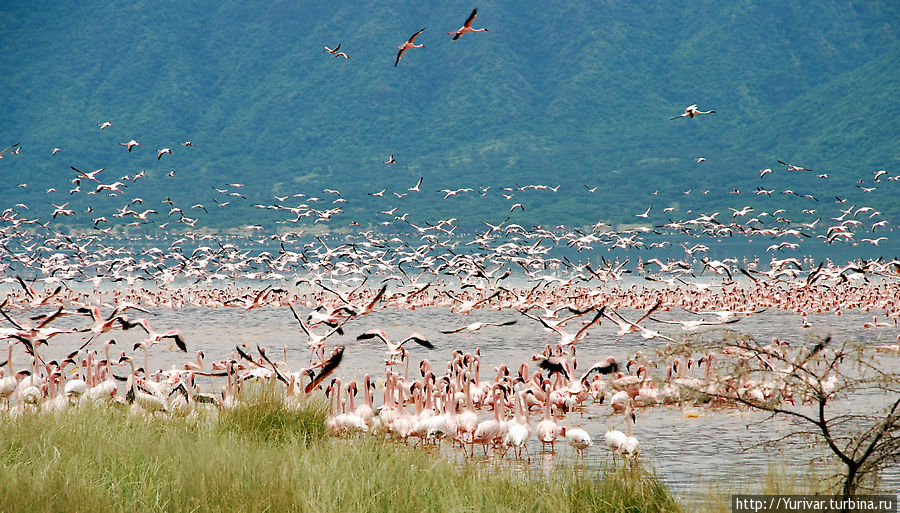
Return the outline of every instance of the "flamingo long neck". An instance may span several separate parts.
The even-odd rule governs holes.
[[[386,394],[385,401],[390,407],[397,408],[397,403],[395,393],[395,375],[391,373],[388,380],[386,384],[386,388],[385,393]]]
[[[420,389],[416,388],[414,397],[415,409],[415,415],[420,418],[424,408],[424,397]]]
[[[548,387],[545,391],[546,395],[544,403],[545,408],[544,409],[544,415],[543,420],[547,421],[551,420],[551,416],[550,412],[551,410],[550,391]]]
[[[336,390],[335,397],[337,405],[337,409],[336,414],[344,414],[344,405],[342,401],[341,392],[341,381],[338,379],[335,383],[335,388]]]
[[[425,409],[433,411],[435,410],[432,386],[428,382],[426,379],[425,390]]]
[[[111,375],[110,361],[109,354],[109,348],[110,344],[108,343],[104,345],[105,365],[106,371],[108,375]]]
[[[524,405],[524,396],[520,393],[516,393],[515,398],[514,409],[515,419],[516,423],[520,424],[524,424],[524,415],[523,411],[525,410]]]
[[[56,398],[58,386],[57,385],[57,381],[51,377],[48,383],[47,400],[52,400]]]
[[[501,398],[501,394],[499,391],[494,394],[494,415],[495,421],[499,424],[501,418],[504,411],[504,406],[503,401]]]
[[[466,398],[466,411],[470,412],[474,412],[474,407],[471,392],[471,381],[468,375],[465,379],[465,386],[464,390]]]
[[[443,394],[443,407],[445,415],[449,415],[453,413],[452,411],[453,403],[452,405],[453,392],[451,388],[447,387]]]
[[[633,411],[630,403],[626,410],[626,433],[628,437],[633,437],[633,422],[631,416],[633,415]]]
[[[333,392],[330,397],[330,407],[332,412],[332,416],[336,416],[339,414],[336,407],[335,395]]]
[[[349,406],[349,411],[353,412],[355,409],[354,394],[352,394],[348,387],[347,396],[348,394]]]

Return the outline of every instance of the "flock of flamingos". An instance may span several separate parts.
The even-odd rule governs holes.
[[[837,266],[826,261],[805,267],[796,259],[772,260],[766,270],[757,262],[712,264],[709,260],[641,261],[632,272],[623,263],[581,264],[550,256],[535,232],[497,226],[477,235],[479,249],[463,253],[452,249],[462,242],[413,245],[367,233],[364,240],[335,244],[319,238],[311,242],[280,240],[278,254],[240,249],[232,238],[184,251],[185,238],[173,241],[168,248],[124,249],[94,235],[39,238],[35,233],[8,233],[4,251],[44,278],[29,281],[17,274],[6,278],[7,295],[0,305],[9,352],[0,369],[0,396],[8,415],[67,410],[89,401],[118,404],[144,415],[191,415],[233,406],[240,397],[238,390],[247,380],[276,380],[286,386],[286,400],[293,404],[323,389],[332,405],[326,428],[337,437],[365,433],[431,445],[447,440],[473,455],[478,445],[487,453],[531,459],[529,439],[551,450],[562,439],[580,454],[596,443],[579,425],[579,416],[590,404],[624,414],[625,432],[609,429],[603,443],[617,455],[634,460],[641,446],[631,429],[642,409],[686,403],[738,408],[741,402],[773,403],[801,401],[779,375],[779,363],[794,357],[828,360],[828,348],[814,351],[776,339],[762,348],[731,347],[694,354],[674,349],[685,335],[708,329],[733,329],[746,318],[770,309],[794,312],[803,320],[810,314],[872,311],[873,319],[858,328],[897,331],[900,262],[872,260]],[[381,329],[358,330],[354,340],[377,340],[385,344],[385,359],[362,377],[341,376],[341,362],[346,346],[329,342],[353,330],[359,319],[384,311],[443,308],[461,319],[485,309],[509,313],[507,321],[466,323],[441,332],[450,339],[527,322],[552,340],[543,350],[481,373],[481,350],[453,352],[448,362],[431,362],[436,344],[420,333],[390,334]],[[254,310],[276,308],[295,319],[298,339],[287,344],[307,344],[309,358],[298,362],[274,356],[262,347],[236,346],[230,357],[210,363],[179,329],[152,327],[155,309],[236,308],[251,316]],[[613,356],[588,366],[576,362],[577,348],[599,336],[601,325],[615,329],[614,342],[633,336],[652,345],[620,361]],[[153,355],[166,350],[195,352],[196,356],[165,370],[153,365]],[[747,361],[743,375],[718,376],[717,361],[736,358]],[[120,330],[139,334],[133,347],[119,347],[113,335]],[[896,344],[872,346],[872,351],[900,355],[900,335]],[[821,385],[833,389],[840,378],[836,364]],[[71,353],[61,360],[47,360],[41,354],[52,349]],[[104,280],[150,283],[103,287]],[[255,278],[261,285],[239,286],[235,280]],[[292,278],[264,278],[267,274],[292,274]],[[92,245],[95,251],[74,251],[80,245]],[[713,280],[699,280],[703,272],[715,274]]]
[[[762,180],[815,171],[781,161],[783,173],[763,168],[755,197],[778,208],[735,206],[729,214],[690,212],[671,206],[634,214],[634,226],[528,227],[514,222],[525,206],[518,202],[496,222],[483,222],[466,234],[457,219],[417,220],[402,208],[404,196],[428,193],[422,178],[405,190],[368,193],[384,206],[368,220],[350,220],[356,234],[335,236],[312,228],[339,222],[346,200],[336,188],[279,196],[257,207],[311,230],[281,231],[267,237],[254,225],[246,236],[212,235],[195,228],[202,215],[246,199],[244,184],[215,184],[214,204],[179,205],[164,193],[166,176],[141,170],[104,184],[104,168],[86,172],[69,163],[72,189],[47,189],[47,195],[121,202],[120,207],[104,212],[99,203],[81,211],[60,200],[46,217],[33,215],[23,202],[5,209],[0,216],[0,271],[4,283],[0,334],[9,347],[0,370],[0,397],[5,415],[42,414],[71,409],[90,401],[118,404],[139,415],[192,415],[234,406],[240,399],[239,389],[250,380],[278,381],[292,404],[324,391],[332,405],[326,428],[336,436],[387,436],[422,445],[453,444],[467,453],[531,459],[530,440],[551,451],[563,441],[580,454],[599,443],[579,425],[580,413],[591,405],[624,415],[624,431],[608,429],[601,444],[632,462],[641,453],[633,422],[645,409],[683,403],[737,408],[750,403],[798,403],[808,399],[787,386],[779,363],[804,357],[810,366],[834,357],[827,347],[810,348],[776,339],[763,346],[688,351],[680,345],[688,335],[709,330],[739,330],[743,320],[767,310],[795,313],[805,327],[809,315],[872,312],[872,319],[858,328],[896,334],[900,307],[900,261],[879,258],[840,263],[785,255],[813,245],[878,244],[892,226],[876,208],[848,201],[845,196],[877,194],[899,179],[882,170],[830,205],[810,195],[764,188]],[[175,326],[160,328],[152,315],[160,309],[235,308],[252,317],[256,310],[276,309],[296,321],[296,343],[308,347],[308,358],[293,362],[262,347],[237,346],[229,357],[212,362]],[[546,346],[491,370],[481,368],[482,350],[454,351],[447,361],[434,361],[438,343],[421,334],[357,328],[360,319],[381,312],[421,309],[449,310],[462,324],[442,331],[447,341],[477,332],[526,323],[549,338]],[[387,353],[363,376],[342,375],[345,332],[353,339],[382,341]],[[578,349],[598,338],[642,340],[644,351],[587,365],[577,360]],[[715,244],[729,236],[772,240],[763,257],[713,259]],[[504,197],[557,193],[559,186],[534,184],[502,187]],[[137,198],[127,188],[139,180],[157,180],[158,198]],[[184,351],[192,356],[166,369],[153,362],[162,351]],[[152,161],[170,160],[194,145],[188,141],[177,151],[161,144]],[[142,235],[123,240],[122,229],[168,228],[166,236]],[[64,219],[91,216],[90,227],[79,232],[61,229]],[[508,314],[502,322],[462,321],[488,309]],[[741,374],[720,375],[716,365],[738,359],[745,363]],[[478,186],[430,193],[446,199],[491,188]],[[895,343],[870,347],[888,358],[900,354],[900,335]],[[116,149],[138,156],[143,145],[131,137]],[[842,376],[834,364],[820,386],[834,388]],[[475,10],[452,39],[474,31]],[[22,146],[8,147],[2,165],[12,165]],[[412,47],[421,30],[399,48],[394,65]],[[713,113],[690,105],[678,119]],[[123,348],[121,332],[138,333],[137,342]],[[98,125],[105,136],[118,128],[108,121]],[[49,158],[62,159],[66,151],[53,147]],[[339,46],[326,52],[349,59]],[[597,189],[586,186],[585,199]]]

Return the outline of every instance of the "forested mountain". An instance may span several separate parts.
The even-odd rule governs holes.
[[[418,221],[454,216],[471,225],[512,215],[520,223],[590,225],[599,221],[632,222],[652,204],[649,222],[663,222],[667,217],[743,206],[832,209],[835,195],[875,206],[897,224],[900,208],[891,191],[900,181],[871,184],[874,170],[900,175],[900,4],[893,1],[714,2],[480,2],[473,27],[489,29],[453,40],[444,34],[461,26],[474,5],[453,1],[432,6],[412,1],[373,2],[242,1],[190,2],[136,0],[131,2],[22,2],[0,5],[0,47],[2,55],[0,146],[21,142],[21,153],[0,159],[2,207],[29,204],[30,216],[49,216],[53,203],[111,213],[127,198],[142,197],[145,206],[162,212],[152,220],[161,225],[170,206],[158,203],[167,196],[186,211],[197,202],[207,206],[197,227],[224,228],[259,223],[269,228],[292,215],[252,206],[277,204],[276,195],[307,194],[284,202],[293,206],[313,196],[315,209],[342,208],[326,225],[333,229],[358,221],[363,227],[392,219],[375,213],[396,207]],[[104,184],[147,170],[123,197],[69,193],[72,166],[85,171],[106,168],[98,177]],[[395,68],[396,47],[424,26],[424,32]],[[693,103],[716,114],[670,121]],[[92,216],[78,213],[55,221],[90,226]],[[217,192],[211,187],[239,191],[228,183],[241,183],[244,199]],[[346,203],[335,204],[324,188],[338,189]],[[349,60],[322,51],[339,43]],[[517,190],[528,184],[558,186],[558,190]],[[475,188],[446,199],[441,189]],[[787,171],[778,159],[815,171]],[[422,192],[401,196],[423,176]],[[133,139],[142,144],[129,153],[120,143]],[[758,186],[776,191],[770,196],[754,194]],[[82,181],[82,191],[93,190],[98,183]],[[101,131],[96,124],[109,120],[113,125]],[[384,198],[366,194],[387,188]],[[760,179],[763,167],[776,171]],[[383,164],[392,153],[398,164]],[[856,185],[877,187],[869,194]],[[157,149],[173,150],[158,159]]]

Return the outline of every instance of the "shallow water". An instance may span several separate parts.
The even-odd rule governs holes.
[[[804,466],[821,451],[786,445],[778,449],[755,447],[758,443],[786,434],[792,426],[788,419],[730,408],[659,406],[637,410],[634,433],[641,443],[641,458],[654,466],[677,495],[689,494],[717,482],[745,490],[756,484],[772,463]],[[371,374],[383,386],[385,346],[378,340],[357,341],[355,336],[370,328],[381,328],[391,337],[402,338],[415,331],[424,335],[436,346],[432,351],[409,343],[411,355],[410,377],[419,377],[417,362],[426,357],[436,365],[435,373],[441,374],[454,349],[470,352],[480,347],[482,358],[482,380],[494,378],[496,365],[506,364],[514,373],[521,362],[528,361],[533,372],[532,354],[540,352],[546,343],[556,343],[558,336],[546,333],[537,323],[514,311],[476,311],[469,316],[454,314],[445,308],[426,308],[415,310],[383,310],[347,323],[344,336],[334,335],[326,346],[346,345],[343,361],[336,374],[345,382]],[[189,346],[187,355],[168,347],[165,341],[150,352],[150,369],[181,367],[186,360],[193,360],[196,349],[203,349],[206,363],[231,357],[235,345],[244,344],[255,352],[256,345],[264,346],[272,360],[282,360],[284,352],[293,370],[307,365],[310,357],[304,336],[287,308],[264,307],[247,312],[239,308],[156,309],[149,320],[157,332],[180,327]],[[776,336],[795,345],[807,342],[812,332],[822,335],[831,334],[834,340],[852,339],[891,341],[896,337],[897,328],[866,330],[861,325],[872,318],[869,313],[813,315],[808,318],[812,328],[801,328],[800,318],[781,311],[769,310],[728,326],[765,342]],[[651,357],[664,343],[643,341],[637,333],[626,336],[614,346],[616,328],[609,321],[591,329],[588,338],[577,345],[579,369],[611,355],[623,363],[638,350]],[[570,414],[564,424],[587,429],[596,444],[588,450],[587,464],[609,461],[609,452],[603,445],[603,435],[609,427],[625,430],[624,415],[614,415],[609,405],[588,404],[583,415]],[[57,336],[43,352],[43,357],[60,359],[81,344],[81,334]],[[142,351],[132,351],[132,345],[144,338],[141,331],[109,333],[118,341],[113,356],[124,350],[141,366],[144,358]],[[485,328],[470,336],[441,334],[439,330],[450,330],[475,321],[502,321],[517,320],[514,326]],[[546,467],[574,458],[574,452],[563,444],[555,456],[536,456],[534,464]],[[883,473],[885,490],[900,490],[900,469],[895,468]],[[854,408],[875,408],[883,398],[877,395],[856,400]],[[900,357],[880,355],[881,363],[893,369],[900,367]],[[204,377],[201,386],[218,389],[225,379]],[[656,329],[679,338],[678,326],[656,325]],[[687,314],[675,311],[658,314],[661,319],[685,319]],[[540,445],[532,435],[530,448],[533,455],[540,455]],[[87,321],[73,316],[69,324],[83,326]],[[16,352],[17,368],[25,362],[24,355]],[[532,427],[540,420],[540,414],[532,411]],[[634,312],[621,311],[628,318],[638,317]],[[492,414],[484,410],[479,414],[484,420]],[[381,392],[377,392],[376,405],[381,403]]]

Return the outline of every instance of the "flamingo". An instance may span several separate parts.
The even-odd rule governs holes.
[[[381,339],[389,348],[389,356],[392,357],[399,355],[402,347],[407,341],[413,341],[429,349],[433,349],[434,347],[424,336],[417,333],[412,333],[398,343],[393,343],[381,329],[372,329],[374,330],[369,330],[357,336],[357,340],[361,340],[375,338]]]
[[[14,372],[13,361],[13,351],[14,341],[10,340],[8,343],[8,358],[6,362],[6,366],[9,371],[10,376],[4,378],[0,374],[0,397],[7,399],[7,406],[9,406],[9,399],[10,397],[16,389],[18,384],[18,375]]]
[[[129,140],[131,141],[125,142],[120,142],[119,145],[128,147],[127,148],[128,152],[132,152],[133,147],[138,146],[140,146],[140,143],[133,139]]]
[[[715,110],[703,111],[698,110],[696,103],[685,108],[685,112],[679,116],[673,117],[669,119],[673,120],[683,118],[693,118],[698,115],[702,115],[711,114],[716,112]]]
[[[467,19],[462,27],[457,30],[453,32],[448,32],[447,35],[453,35],[452,41],[457,41],[463,34],[468,33],[481,32],[485,32],[488,30],[485,28],[477,29],[473,29],[471,25],[477,15],[477,8],[473,8],[472,12]]]
[[[470,445],[474,443],[474,434],[478,426],[478,419],[474,409],[471,393],[471,383],[472,379],[467,371],[465,378],[464,393],[466,402],[463,412],[456,416],[457,430],[457,436],[460,442],[464,444],[468,443]]]
[[[611,449],[613,453],[613,461],[615,464],[615,455],[620,454],[627,440],[627,435],[621,431],[608,429],[604,436],[604,440],[607,447]]]
[[[396,67],[401,59],[404,52],[411,48],[421,48],[425,45],[418,45],[414,44],[415,39],[425,30],[424,26],[423,28],[414,34],[401,46],[395,46],[399,50],[396,57],[394,66]]]
[[[530,429],[528,417],[528,411],[524,404],[524,400],[523,396],[525,392],[516,393],[515,400],[515,420],[509,425],[505,441],[507,446],[513,447],[517,458],[520,458],[523,447],[528,457],[529,464],[531,460],[527,445],[527,441],[530,435]]]
[[[551,444],[551,452],[554,452],[556,439],[559,432],[559,428],[557,424],[552,418],[550,414],[550,406],[551,402],[549,397],[551,385],[550,381],[545,378],[542,388],[547,397],[544,402],[544,415],[543,419],[537,426],[536,434],[542,445],[542,450],[546,444]]]
[[[876,352],[887,353],[894,353],[900,355],[900,335],[898,335],[896,344],[890,344],[878,345],[873,348]]]
[[[593,442],[588,432],[580,428],[570,428],[562,427],[560,430],[560,435],[565,437],[568,444],[574,448],[579,456],[584,457],[584,450],[593,445]]]
[[[10,150],[14,149],[18,147],[20,143],[18,142],[6,148],[1,151],[0,152],[0,159],[4,158],[3,157],[3,154]]]
[[[148,336],[146,343],[151,345],[159,342],[164,338],[169,338],[173,339],[176,345],[181,351],[186,352],[187,350],[186,345],[181,330],[177,329],[168,331],[163,333],[158,333],[153,330],[149,324],[149,322],[146,318],[142,318],[134,322],[123,321],[122,323],[123,329],[129,329],[138,326],[145,330]]]
[[[505,436],[503,429],[503,423],[501,422],[502,408],[503,403],[501,399],[502,392],[498,389],[495,389],[493,398],[494,418],[479,423],[474,431],[472,441],[473,444],[478,443],[482,444],[486,456],[488,444],[493,444],[499,439]]]
[[[630,406],[626,412],[626,419],[627,427],[625,444],[623,446],[621,452],[624,458],[632,460],[632,465],[636,464],[636,460],[640,453],[640,445],[638,439],[633,436],[633,426],[636,420],[632,407]]]
[[[346,53],[342,52],[338,52],[341,46],[341,42],[333,49],[330,48],[326,45],[324,48],[325,53],[329,53],[334,55],[332,56],[337,57],[342,56],[346,59],[349,59],[349,57]]]

